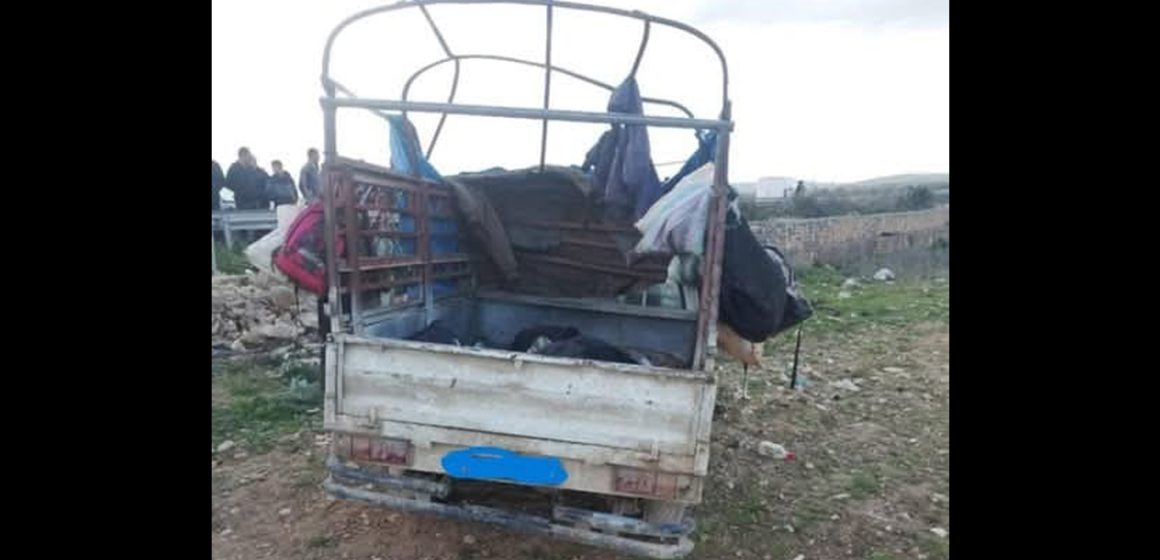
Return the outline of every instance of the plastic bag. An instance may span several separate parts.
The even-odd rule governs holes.
[[[273,266],[273,252],[282,245],[285,237],[286,230],[302,208],[297,205],[280,205],[275,208],[277,219],[277,228],[245,248],[244,253],[251,265],[268,274],[274,275],[280,278],[286,277]]]

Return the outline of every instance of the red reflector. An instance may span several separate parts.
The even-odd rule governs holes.
[[[397,465],[407,465],[409,462],[410,443],[406,441],[383,439],[377,439],[371,441],[370,459],[374,461]]]
[[[369,437],[363,436],[352,436],[352,446],[351,455],[353,459],[370,460],[371,441]]]
[[[676,499],[686,490],[690,488],[690,480],[688,476],[679,474],[624,467],[614,467],[614,490],[617,492],[650,496],[663,499]]]
[[[654,493],[656,485],[656,476],[653,472],[636,469],[624,468],[615,468],[615,490],[619,492],[650,495]]]
[[[411,446],[410,441],[335,433],[333,437],[334,452],[339,456],[359,461],[369,461],[397,465],[409,465],[411,461]]]

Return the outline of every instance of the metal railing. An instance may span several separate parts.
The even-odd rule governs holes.
[[[217,238],[216,233],[221,232],[226,247],[233,247],[234,232],[268,232],[277,228],[277,214],[272,210],[228,210],[218,212],[213,212],[211,217],[213,238],[213,274],[218,274],[218,262],[216,252]]]
[[[723,201],[727,188],[729,137],[733,127],[728,89],[728,70],[724,55],[716,43],[696,28],[677,21],[640,12],[560,0],[411,0],[364,10],[341,21],[329,34],[322,57],[322,64],[324,157],[328,165],[338,160],[337,110],[361,107],[386,119],[391,111],[406,116],[408,112],[439,114],[440,119],[425,153],[430,156],[448,115],[467,115],[538,120],[542,122],[539,159],[540,169],[544,170],[549,121],[560,121],[667,127],[716,131],[715,171],[709,214],[709,228],[702,274],[694,366],[711,369],[716,343],[717,302],[721,271],[726,205]],[[579,73],[560,68],[552,63],[553,14],[555,10],[594,12],[636,20],[642,22],[642,38],[630,75],[635,75],[647,45],[651,26],[658,25],[682,31],[698,39],[716,54],[721,70],[721,109],[715,119],[697,118],[681,104],[667,100],[643,99],[646,103],[667,105],[682,112],[686,116],[676,117],[552,109],[550,103],[551,78],[554,71],[607,90],[612,86]],[[400,99],[377,99],[358,96],[331,76],[331,55],[336,38],[352,23],[372,16],[410,9],[420,10],[443,50],[444,57],[421,68],[408,79]],[[455,53],[427,9],[437,5],[489,5],[494,4],[521,5],[545,10],[545,49],[543,62],[481,53]],[[539,108],[455,104],[461,62],[481,59],[504,61],[515,64],[536,66],[544,69],[543,102]],[[446,102],[424,102],[407,99],[411,83],[429,69],[448,62],[453,64],[454,76]],[[338,283],[336,268],[332,268],[330,281],[333,291]],[[327,240],[329,254],[334,254],[333,240]],[[324,189],[324,200],[329,198],[329,189]]]

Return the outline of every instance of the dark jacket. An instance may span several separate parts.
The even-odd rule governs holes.
[[[225,185],[226,181],[225,176],[221,167],[216,161],[212,161],[212,210],[216,211],[220,209],[220,191]]]
[[[267,181],[265,189],[266,197],[276,205],[289,204],[295,204],[298,200],[298,193],[291,175],[287,171],[282,171],[271,176]]]
[[[268,208],[265,195],[266,173],[259,168],[246,166],[239,162],[235,162],[230,166],[226,176],[226,182],[225,187],[234,193],[236,208],[240,210],[251,209],[263,209]]]
[[[305,202],[309,203],[320,198],[321,188],[320,173],[318,165],[308,162],[301,168],[298,184]]]
[[[270,200],[266,193],[266,186],[270,179],[270,175],[260,167],[255,167],[252,172],[257,176],[254,180],[258,186],[256,190],[257,194],[254,204],[254,208],[266,210],[270,209]]]
[[[601,137],[588,153],[582,168],[592,173],[594,182],[598,190],[602,192],[607,218],[614,222],[634,221],[644,215],[661,195],[661,183],[651,160],[649,139],[646,127],[641,125],[613,125]],[[613,92],[608,105],[608,112],[643,115],[643,103],[636,80],[631,75]]]

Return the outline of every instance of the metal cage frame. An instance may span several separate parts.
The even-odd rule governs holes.
[[[567,1],[547,0],[404,0],[393,4],[367,9],[354,14],[338,23],[328,36],[323,54],[321,79],[324,95],[320,100],[324,117],[324,153],[327,163],[338,160],[336,115],[339,108],[360,108],[369,110],[385,118],[388,111],[440,114],[439,122],[426,150],[429,159],[449,114],[538,120],[542,122],[540,168],[545,166],[548,121],[580,122],[652,126],[715,131],[717,135],[714,178],[705,258],[702,265],[696,347],[694,351],[693,368],[711,371],[716,347],[716,327],[726,206],[729,136],[733,128],[728,90],[728,68],[723,52],[717,44],[700,30],[681,22],[636,11]],[[657,116],[552,109],[549,103],[552,73],[560,73],[612,92],[615,86],[552,64],[552,20],[555,9],[601,13],[643,21],[642,39],[630,75],[637,71],[648,42],[651,25],[656,24],[679,30],[699,39],[713,51],[720,62],[722,74],[721,109],[717,119],[701,119],[676,101],[643,97],[645,103],[668,106],[684,113],[685,117]],[[407,79],[399,100],[362,98],[331,77],[331,56],[335,39],[351,24],[369,17],[408,9],[420,9],[446,56],[420,68]],[[481,53],[454,54],[427,8],[436,5],[487,5],[491,4],[537,6],[545,8],[545,56],[543,62]],[[542,68],[544,72],[544,92],[542,108],[457,104],[455,100],[461,63],[470,60],[492,60]],[[447,63],[454,63],[453,81],[446,102],[420,102],[407,99],[413,82],[427,71]]]

